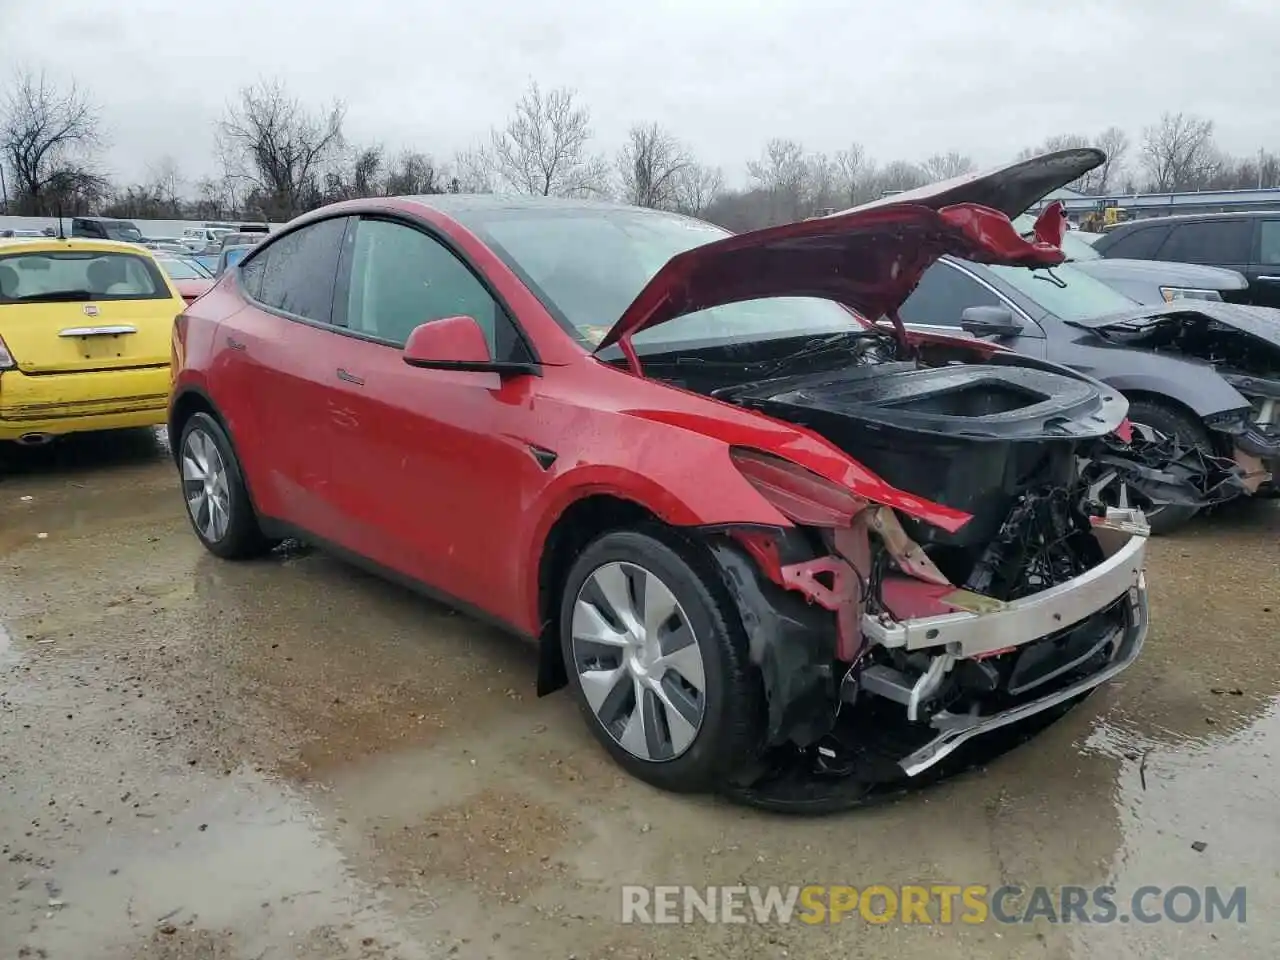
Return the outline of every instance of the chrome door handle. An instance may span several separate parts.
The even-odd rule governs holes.
[[[1274,275],[1259,275],[1256,279],[1260,281],[1275,282],[1280,282],[1280,276]]]
[[[356,385],[364,385],[365,380],[350,373],[344,369],[340,368],[336,372],[338,379]]]
[[[229,336],[226,339],[227,346],[231,349],[239,351],[243,351],[247,348],[245,344]]]

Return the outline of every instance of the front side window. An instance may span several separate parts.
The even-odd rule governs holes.
[[[308,225],[283,236],[267,247],[245,265],[242,282],[251,296],[265,305],[291,315],[320,323],[331,323],[333,296],[340,252],[347,219],[339,217]]]
[[[124,253],[61,250],[0,257],[0,302],[17,303],[167,299],[171,294],[156,264],[148,258]]]
[[[1160,251],[1160,260],[1210,264],[1240,263],[1249,261],[1251,244],[1252,222],[1247,220],[1208,220],[1181,224],[1176,226]]]
[[[1002,301],[994,292],[964,272],[944,261],[939,261],[926,270],[916,288],[899,309],[899,316],[905,323],[961,327],[961,314],[966,308],[978,306],[1002,306]]]
[[[508,324],[504,312],[477,277],[451,251],[429,235],[402,223],[367,218],[358,223],[352,248],[349,288],[346,298],[346,325],[350,330],[403,346],[414,328],[429,321],[466,315],[476,320],[485,333],[492,356],[499,357],[500,329]]]

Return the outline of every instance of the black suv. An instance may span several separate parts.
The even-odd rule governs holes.
[[[1228,300],[1280,308],[1280,211],[1252,211],[1235,213],[1201,214],[1128,221],[1103,234],[1094,244],[1094,250],[1106,257],[1188,262],[1223,267],[1238,271],[1246,277],[1249,285],[1246,290],[1223,292]]]

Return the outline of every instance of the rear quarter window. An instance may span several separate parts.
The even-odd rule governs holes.
[[[23,303],[169,299],[171,293],[157,265],[148,258],[123,253],[65,250],[0,256],[0,303]]]
[[[1208,220],[1177,224],[1160,250],[1160,260],[1208,264],[1244,263],[1250,259],[1253,225],[1250,220]]]

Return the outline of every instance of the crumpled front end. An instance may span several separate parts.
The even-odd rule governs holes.
[[[870,502],[832,522],[780,530],[731,529],[712,539],[713,551],[739,608],[768,700],[765,758],[741,777],[739,793],[752,802],[778,809],[807,809],[854,804],[882,787],[917,780],[973,739],[1056,715],[1135,661],[1147,630],[1147,596],[1143,571],[1149,529],[1140,511],[1111,508],[1104,516],[1087,516],[1079,490],[1028,490],[959,580],[947,545],[924,547],[910,536],[894,510]]]

